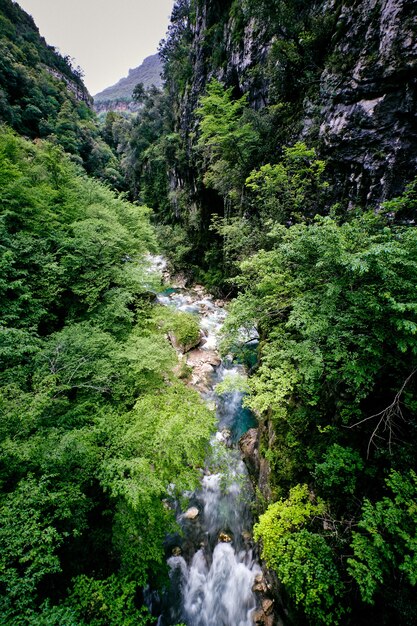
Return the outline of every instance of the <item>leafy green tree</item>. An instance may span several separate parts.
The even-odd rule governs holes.
[[[291,489],[288,499],[278,501],[269,506],[254,528],[254,538],[262,541],[262,557],[268,566],[274,570],[297,606],[301,606],[312,623],[331,625],[340,623],[340,618],[344,612],[339,599],[343,592],[343,586],[330,548],[323,537],[307,529],[308,524],[325,513],[325,504],[321,499],[314,500],[313,494],[309,493],[307,485],[298,485]]]
[[[314,623],[336,623],[340,617],[329,605],[338,596],[336,605],[347,606],[343,598],[349,587],[338,584],[353,577],[365,602],[375,602],[375,612],[411,622],[416,609],[412,597],[415,530],[412,500],[414,491],[414,470],[416,390],[415,381],[417,346],[416,342],[415,255],[417,236],[414,228],[389,226],[381,216],[363,215],[341,225],[332,218],[317,217],[312,224],[275,225],[272,231],[272,249],[260,251],[241,264],[241,274],[236,280],[242,291],[232,304],[225,326],[225,351],[238,347],[243,337],[254,338],[254,327],[260,334],[259,364],[249,381],[250,393],[246,401],[259,415],[269,416],[269,440],[260,442],[271,470],[269,485],[275,498],[299,481],[314,481],[312,489],[328,500],[320,524],[310,518],[298,531],[295,523],[284,542],[279,535],[283,528],[282,499],[270,506],[256,528],[257,535],[264,543],[264,557],[275,568],[289,594]],[[336,588],[332,590],[329,580],[315,581],[315,573],[335,571]],[[363,609],[352,592],[352,624]],[[384,479],[391,473],[388,485],[394,495],[387,498]],[[314,556],[305,552],[310,542],[314,547]],[[319,588],[320,600],[309,602]],[[361,516],[357,505],[364,502]],[[313,562],[318,554],[323,563]]]
[[[82,532],[86,525],[87,501],[76,487],[67,486],[58,490],[53,487],[53,477],[42,477],[40,482],[29,476],[20,482],[14,492],[2,497],[0,510],[1,522],[0,540],[1,548],[1,584],[8,594],[1,597],[0,612],[6,613],[10,610],[19,613],[32,606],[37,599],[39,583],[47,576],[58,573],[62,570],[57,549],[62,546],[66,536]]]
[[[77,578],[67,604],[74,609],[80,625],[99,626],[144,626],[153,622],[146,608],[138,609],[135,603],[136,586],[133,582],[113,575],[105,580],[97,580],[83,576]]]
[[[4,127],[0,134],[0,265],[3,273],[0,282],[0,506],[1,528],[0,622],[8,626],[33,626],[149,623],[149,614],[141,607],[140,590],[150,579],[166,581],[164,542],[168,529],[175,529],[175,518],[166,499],[196,485],[213,427],[213,417],[198,395],[179,382],[172,371],[178,360],[159,323],[153,300],[160,281],[149,272],[147,256],[156,246],[148,208],[133,205],[88,177],[54,143],[25,141]],[[199,331],[195,318],[178,316],[173,326],[183,340]]]
[[[327,451],[321,463],[317,464],[314,471],[314,476],[317,483],[321,490],[327,495],[336,499],[336,493],[345,499],[347,494],[354,494],[356,490],[356,485],[360,474],[364,468],[364,463],[359,453],[355,450],[349,447],[343,447],[337,444],[333,444]]]
[[[299,225],[289,229],[277,226],[273,232],[277,242],[274,250],[261,252],[242,264],[243,275],[237,281],[246,289],[233,306],[233,314],[227,323],[232,343],[240,325],[257,326],[262,335],[268,338],[263,348],[261,365],[252,382],[254,408],[261,411],[272,408],[277,419],[292,416],[304,420],[302,409],[298,410],[289,399],[295,394],[299,404],[311,407],[311,416],[318,421],[320,414],[331,417],[331,423],[340,422],[352,425],[361,415],[362,402],[372,393],[382,394],[380,401],[388,396],[387,379],[393,396],[413,369],[416,348],[415,335],[414,271],[412,262],[416,241],[414,229],[390,230],[379,218],[365,216],[339,227],[331,218],[318,218],[311,226]]]
[[[390,498],[386,496],[374,503],[367,499],[363,504],[361,517],[358,524],[358,530],[353,532],[352,548],[353,556],[348,559],[348,570],[358,585],[364,602],[373,603],[377,594],[382,593],[385,585],[390,581],[390,586],[397,585],[395,578],[400,575],[401,584],[415,587],[417,583],[417,509],[416,505],[417,489],[417,476],[414,470],[405,475],[393,470],[386,482],[392,494]]]
[[[298,142],[292,147],[285,147],[282,161],[276,165],[267,164],[252,172],[246,181],[246,186],[254,193],[254,202],[258,207],[264,226],[274,222],[285,223],[291,221],[302,221],[312,217],[320,211],[325,204],[323,200],[323,195],[329,184],[323,180],[325,165],[324,161],[317,159],[315,148],[308,148],[303,142]]]
[[[217,190],[223,198],[234,201],[238,200],[243,190],[244,181],[259,138],[257,133],[251,122],[245,119],[245,113],[249,96],[245,95],[235,101],[232,96],[233,88],[225,89],[223,85],[215,78],[207,85],[207,94],[201,97],[196,113],[200,120],[197,147],[201,152],[205,165],[204,181],[206,185]]]

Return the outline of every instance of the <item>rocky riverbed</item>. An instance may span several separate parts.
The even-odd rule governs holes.
[[[170,338],[178,354],[179,367],[187,366],[189,375],[186,383],[199,391],[207,402],[217,409],[218,429],[211,442],[211,449],[202,473],[201,488],[192,494],[185,494],[188,498],[188,508],[184,509],[176,502],[177,521],[183,533],[166,538],[171,585],[159,603],[160,611],[158,626],[171,626],[183,622],[188,626],[272,626],[278,623],[274,616],[274,602],[269,584],[262,571],[252,536],[252,524],[251,505],[253,501],[253,491],[238,443],[242,436],[242,452],[248,458],[248,438],[256,433],[254,416],[242,407],[243,393],[234,390],[218,397],[215,386],[230,375],[244,375],[244,369],[229,358],[222,360],[218,350],[219,334],[227,314],[224,302],[216,300],[199,285],[186,286],[185,280],[170,278],[171,286],[158,295],[159,304],[198,316],[201,330],[200,339],[196,344],[182,349]],[[159,259],[159,270],[165,272],[163,259]]]

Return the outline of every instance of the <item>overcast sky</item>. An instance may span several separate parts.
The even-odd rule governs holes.
[[[75,65],[80,65],[85,73],[85,83],[92,96],[128,74],[128,69],[139,66],[146,56],[156,53],[159,41],[165,36],[174,0],[18,0],[18,4],[27,12],[32,15],[41,33],[49,44],[57,47],[64,56],[69,55],[75,58]]]

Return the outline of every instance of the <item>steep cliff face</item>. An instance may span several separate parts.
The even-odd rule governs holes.
[[[248,93],[251,106],[256,109],[282,103],[289,105],[298,122],[288,132],[285,139],[290,143],[301,137],[317,145],[328,162],[335,184],[334,200],[345,200],[347,205],[378,206],[380,202],[401,192],[415,174],[417,159],[417,2],[404,0],[331,0],[301,3],[299,12],[287,13],[281,7],[292,3],[272,2],[269,23],[260,9],[255,11],[254,4],[266,7],[266,3],[225,2],[221,4],[215,0],[199,0],[195,5],[190,27],[191,42],[189,60],[192,70],[179,104],[178,126],[187,135],[195,130],[194,110],[208,80],[214,76],[235,89],[236,95]],[[321,21],[327,25],[318,44],[307,49],[306,41],[312,34],[304,31],[312,26],[317,30]]]
[[[376,204],[402,191],[404,185],[416,175],[417,157],[417,3],[404,0],[362,0],[358,2],[343,2],[332,42],[332,52],[321,75],[319,107],[320,136],[323,153],[331,159],[337,178],[351,199],[359,198],[363,204]],[[335,1],[327,9],[335,10]]]

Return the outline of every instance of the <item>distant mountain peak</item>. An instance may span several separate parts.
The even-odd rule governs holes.
[[[143,83],[146,89],[154,85],[157,87],[162,87],[163,81],[161,76],[162,68],[161,60],[158,53],[157,54],[146,57],[141,65],[133,69],[129,69],[128,76],[120,79],[116,84],[105,89],[94,96],[94,106],[97,112],[116,111],[131,111],[135,110],[135,105],[133,102],[133,90],[138,83]]]

